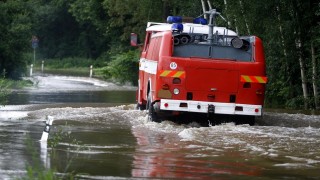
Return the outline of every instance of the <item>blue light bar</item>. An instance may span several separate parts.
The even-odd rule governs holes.
[[[182,17],[180,16],[168,16],[167,19],[167,23],[171,23],[169,24],[174,23],[182,23]]]
[[[202,18],[198,17],[200,18],[195,18],[193,21],[194,24],[198,24],[207,25],[208,23],[206,19]]]
[[[171,28],[172,31],[181,32],[183,31],[183,24],[178,23],[180,24],[176,23],[178,24],[173,24]]]

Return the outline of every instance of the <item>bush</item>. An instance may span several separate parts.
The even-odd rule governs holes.
[[[51,69],[61,69],[76,68],[89,67],[92,65],[95,67],[101,67],[101,65],[102,63],[96,60],[84,58],[78,57],[68,57],[70,58],[58,59],[51,59],[45,60],[45,67]],[[39,60],[36,64],[37,67],[41,67],[42,59],[40,62]]]
[[[0,79],[0,105],[5,105],[7,102],[7,98],[9,94],[10,91],[8,90],[11,84],[10,82],[3,79]]]
[[[133,85],[137,85],[138,75],[138,61],[139,51],[135,50],[137,51],[130,51],[120,54],[116,56],[113,56],[111,61],[108,65],[107,67],[103,68],[104,77],[108,79],[114,79],[120,83],[124,83],[129,82]]]

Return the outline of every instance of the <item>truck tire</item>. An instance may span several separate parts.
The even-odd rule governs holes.
[[[148,118],[149,121],[158,122],[160,123],[161,121],[157,115],[157,114],[154,109],[151,98],[151,92],[149,92],[148,95],[147,102]]]
[[[254,126],[255,124],[255,116],[250,116],[240,115],[242,116],[237,116],[237,118],[235,120],[236,125],[249,124],[250,126]]]
[[[135,109],[138,110],[145,110],[146,109],[146,105],[144,105],[137,103]]]
[[[254,126],[255,124],[255,117],[254,116],[250,116],[250,118],[249,116],[246,123],[250,125],[250,126]]]

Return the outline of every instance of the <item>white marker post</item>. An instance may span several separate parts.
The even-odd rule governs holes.
[[[30,67],[30,78],[32,76],[33,72],[33,64],[31,64]]]
[[[50,130],[50,126],[52,125],[54,119],[53,116],[47,116],[47,119],[45,127],[43,131],[42,136],[40,140],[41,142],[46,141],[47,141],[49,134]]]
[[[44,61],[42,61],[41,70],[42,74],[44,70]]]
[[[91,65],[90,68],[90,73],[89,77],[92,78],[93,70],[93,65]]]
[[[47,119],[45,127],[43,131],[42,138],[41,136],[40,142],[41,152],[40,156],[42,161],[43,161],[44,165],[46,168],[50,168],[50,158],[48,157],[47,146],[47,141],[49,134],[50,130],[50,126],[53,124],[53,120],[54,120],[53,116],[47,116]]]

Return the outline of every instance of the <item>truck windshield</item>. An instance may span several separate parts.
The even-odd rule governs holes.
[[[204,58],[217,59],[221,59],[241,61],[252,61],[252,47],[251,42],[249,45],[248,49],[245,50],[241,49],[237,49],[231,46],[230,42],[233,37],[217,36],[215,38],[214,43],[210,44],[204,39],[207,37],[201,37],[197,39],[193,36],[187,35],[179,35],[174,37],[174,46],[173,57],[182,57],[186,58],[195,57]],[[246,41],[250,42],[250,38]]]

